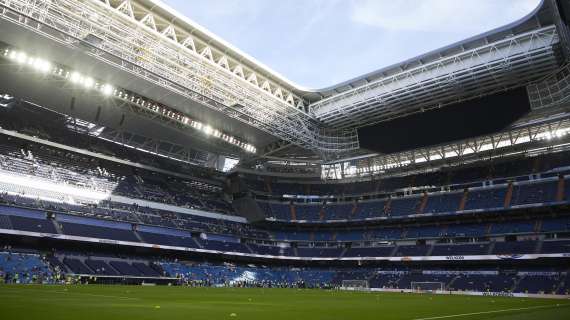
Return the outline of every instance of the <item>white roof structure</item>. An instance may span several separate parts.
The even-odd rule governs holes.
[[[214,113],[251,127],[286,143],[310,150],[324,159],[331,159],[360,149],[356,128],[526,85],[557,70],[560,65],[559,48],[565,37],[557,23],[553,0],[543,0],[535,10],[525,17],[508,25],[328,88],[310,89],[298,86],[158,0],[0,0],[1,18],[27,32],[64,46],[71,51],[82,51],[86,57],[113,68],[116,73],[138,80],[117,84],[135,92],[144,92],[184,112],[192,112],[191,108],[183,108],[191,102],[200,105]]]

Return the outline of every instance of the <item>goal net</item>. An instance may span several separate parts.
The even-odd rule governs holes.
[[[352,290],[362,290],[367,289],[369,288],[369,284],[367,280],[343,280],[341,286],[343,289]]]
[[[433,292],[444,291],[445,285],[443,282],[411,282],[411,290],[414,292]]]

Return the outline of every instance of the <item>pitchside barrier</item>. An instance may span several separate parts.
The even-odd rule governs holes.
[[[458,295],[479,296],[502,297],[525,298],[559,299],[570,300],[570,295],[539,294],[516,293],[506,292],[487,292],[465,291],[452,291],[444,290],[442,291],[439,290],[430,292],[430,293],[434,294],[447,295]],[[353,287],[340,287],[340,290],[353,291],[378,292],[408,293],[421,293],[416,290],[408,289],[398,289],[376,288],[362,288],[358,289]]]
[[[355,291],[358,290],[365,290],[369,289],[369,284],[367,280],[343,280],[340,287]]]
[[[431,293],[436,292],[438,291],[443,292],[445,288],[445,284],[442,282],[416,282],[412,281],[410,289],[414,292],[421,293]]]
[[[175,284],[180,280],[174,277],[163,277],[141,276],[128,276],[122,275],[118,276],[110,275],[77,274],[76,274],[67,273],[65,278],[77,280],[82,283],[97,284],[118,284],[141,285],[154,285],[158,284],[165,285],[170,285]]]

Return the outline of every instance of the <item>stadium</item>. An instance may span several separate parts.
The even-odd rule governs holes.
[[[159,0],[0,0],[0,318],[5,319],[327,319],[570,319],[570,1],[542,0],[529,14],[512,23],[327,88],[309,90],[286,79]]]

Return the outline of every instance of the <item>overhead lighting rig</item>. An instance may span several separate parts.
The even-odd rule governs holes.
[[[94,92],[106,97],[112,97],[138,106],[151,111],[185,126],[201,132],[207,137],[212,137],[220,139],[249,153],[256,153],[256,147],[238,138],[223,132],[209,125],[190,118],[182,113],[145,97],[140,96],[130,91],[99,80],[66,67],[29,54],[23,51],[6,48],[3,52],[3,56],[9,60],[21,65],[32,69],[39,73],[52,76],[60,79],[64,79],[77,88]]]

